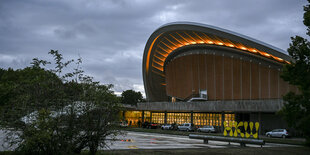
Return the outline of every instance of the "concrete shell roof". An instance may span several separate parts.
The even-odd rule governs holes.
[[[181,48],[188,47],[192,47],[197,45],[202,46],[231,49],[232,52],[238,51],[241,53],[250,55],[272,62],[270,63],[281,64],[289,63],[294,60],[289,56],[285,54],[285,51],[268,44],[238,33],[210,25],[190,22],[172,22],[164,25],[155,30],[149,38],[146,44],[144,51],[142,68],[145,91],[148,101],[167,101],[168,97],[166,96],[165,81],[164,68],[166,60],[169,55],[174,54]]]

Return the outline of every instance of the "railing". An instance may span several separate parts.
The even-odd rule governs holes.
[[[261,147],[265,144],[264,140],[254,139],[241,138],[229,137],[214,136],[204,135],[199,135],[191,134],[190,133],[189,138],[194,139],[202,139],[206,145],[207,143],[208,145],[208,141],[211,140],[218,141],[222,141],[229,142],[229,145],[231,141],[232,142],[240,143],[240,146],[245,147],[247,143],[248,144],[252,144],[261,145]]]

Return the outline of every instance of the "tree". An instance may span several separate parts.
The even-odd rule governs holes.
[[[284,101],[286,101],[283,108],[280,113],[283,115],[289,126],[291,126],[302,131],[306,139],[308,145],[310,145],[310,130],[309,126],[310,122],[310,42],[306,39],[299,36],[291,37],[292,41],[288,50],[289,55],[295,60],[289,64],[284,65],[283,72],[281,76],[284,80],[289,82],[289,84],[297,86],[299,91],[297,94],[290,92],[283,97]],[[310,4],[304,7],[305,14],[304,12],[304,24],[309,28],[307,33],[310,37]]]
[[[125,90],[127,91],[123,91],[121,95],[121,102],[124,104],[137,105],[138,102],[144,102],[141,92],[137,92],[133,90]]]
[[[114,85],[102,85],[98,82],[94,82],[92,77],[84,75],[80,67],[82,60],[80,59],[63,62],[63,56],[57,51],[52,50],[48,53],[54,57],[55,65],[55,69],[46,69],[45,66],[52,63],[35,58],[33,59],[32,66],[17,70],[10,69],[6,70],[0,69],[0,110],[1,114],[0,121],[0,127],[11,131],[7,136],[7,140],[17,145],[16,151],[20,151],[27,154],[65,154],[80,153],[82,149],[89,149],[91,154],[96,154],[98,147],[106,147],[106,138],[112,139],[120,132],[114,127],[116,126],[113,122],[118,121],[119,111],[118,100],[111,90]],[[76,67],[73,72],[65,73],[62,71],[73,62],[76,62]]]

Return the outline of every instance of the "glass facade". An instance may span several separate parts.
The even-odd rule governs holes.
[[[129,123],[127,124],[130,126],[138,126],[138,124],[139,120],[141,124],[142,120],[142,111],[124,111],[123,114],[124,117],[123,120]]]
[[[201,126],[208,125],[217,126],[221,126],[222,122],[222,114],[216,113],[194,113],[194,118],[193,123],[196,125]]]
[[[176,123],[174,124],[190,123],[191,121],[191,113],[167,113],[167,124],[171,124]]]
[[[225,118],[226,126],[227,126],[231,123],[235,121],[235,114],[225,114]]]
[[[223,119],[225,120],[222,120],[222,114],[220,113],[189,113],[191,112],[175,113],[168,112],[167,111],[166,116],[164,112],[157,112],[143,111],[145,112],[139,111],[125,111],[123,120],[129,121],[128,122],[128,124],[132,126],[136,126],[138,125],[138,121],[143,122],[151,122],[161,124],[165,124],[165,117],[166,117],[166,123],[169,124],[176,124],[191,123],[191,117],[192,115],[193,123],[197,126],[211,125],[214,126],[220,126],[222,125],[222,121],[226,121],[224,122],[229,123],[236,120],[235,119],[235,114],[224,114]],[[142,116],[144,113],[144,117]],[[143,118],[144,120],[141,119]]]

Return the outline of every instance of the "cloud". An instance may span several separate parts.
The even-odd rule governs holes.
[[[195,1],[179,0],[135,0],[131,1],[123,0],[94,0],[90,1],[80,0],[35,0],[21,1],[1,0],[0,5],[0,67],[6,68],[10,67],[17,68],[22,68],[30,64],[33,57],[37,57],[51,61],[51,57],[47,53],[52,49],[61,51],[65,58],[72,59],[80,55],[83,59],[83,66],[86,72],[102,83],[112,83],[116,92],[131,89],[143,92],[142,69],[142,57],[145,45],[149,36],[160,26],[169,22],[182,21],[190,21],[213,25],[243,34],[286,50],[290,41],[290,37],[296,35],[305,36],[306,29],[302,22],[303,8],[307,1],[260,0],[250,1],[239,0],[231,1],[224,0],[212,1],[199,0]]]

